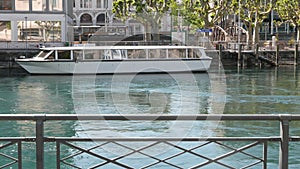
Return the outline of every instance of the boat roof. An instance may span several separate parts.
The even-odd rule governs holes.
[[[44,50],[105,50],[110,49],[121,50],[134,49],[132,50],[145,49],[204,49],[203,47],[197,46],[166,46],[168,45],[162,46],[155,46],[157,45],[149,46],[150,45],[140,46],[141,45],[137,46],[99,46],[84,45],[80,46],[76,46],[58,47],[43,47],[39,49]]]

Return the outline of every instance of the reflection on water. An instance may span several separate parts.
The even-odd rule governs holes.
[[[265,114],[274,113],[278,114],[281,113],[298,113],[300,100],[300,91],[299,89],[300,85],[298,71],[294,71],[294,69],[282,68],[278,70],[245,71],[241,74],[227,74],[228,83],[227,94],[228,94],[226,107],[231,109],[227,109],[228,113],[236,113],[243,112],[252,114],[255,113]]]
[[[73,94],[74,106],[76,113],[83,114],[88,114],[92,113],[97,114],[141,114],[139,115],[152,114],[158,115],[167,114],[209,114],[213,113],[213,103],[216,102],[214,94],[212,90],[216,90],[217,87],[212,85],[209,74],[202,73],[200,74],[167,74],[145,75],[120,75],[100,77],[91,76],[87,77],[78,76],[73,78]],[[78,137],[84,136],[93,138],[102,137],[180,137],[191,136],[195,137],[200,136],[222,135],[221,130],[213,130],[218,126],[218,122],[209,121],[205,122],[185,121],[132,121],[128,122],[112,121],[86,121],[82,120],[76,128]],[[127,152],[122,147],[111,144],[108,146],[103,146],[101,150],[94,150],[111,157],[117,157],[125,154]],[[146,165],[148,159],[138,155],[133,155],[119,161],[131,164],[136,168]],[[164,156],[171,153],[174,149],[165,145],[161,145],[153,149],[147,149],[142,152],[158,156]],[[84,163],[87,166],[92,166],[98,164],[87,156],[76,159],[76,165],[80,166]],[[135,143],[130,146],[136,148],[147,146],[148,142],[142,143]],[[219,149],[219,147],[214,147],[214,149]],[[182,165],[187,167],[188,164]]]
[[[227,99],[224,113],[231,114],[299,114],[300,106],[300,78],[299,69],[295,69],[292,67],[283,67],[264,70],[245,70],[239,73],[234,71],[226,73],[227,81]],[[279,122],[267,122],[261,121],[253,122],[247,122],[227,121],[223,123],[225,136],[243,136],[247,137],[258,136],[279,136]],[[278,168],[278,144],[271,144],[269,150],[268,156],[269,161],[268,168]],[[290,148],[290,168],[299,168],[300,160],[293,157],[299,157],[299,149]],[[293,122],[290,129],[290,134],[298,136],[300,135],[299,129],[300,123],[298,122]]]
[[[73,96],[75,111],[80,114],[88,114],[92,113],[99,114],[155,114],[159,115],[164,114],[203,114],[212,113],[210,100],[211,96],[211,84],[208,74],[203,73],[199,74],[170,74],[148,75],[120,75],[100,77],[98,76],[83,77],[81,76],[73,78]],[[92,137],[103,136],[113,137],[120,136],[165,136],[183,136],[189,134],[193,127],[197,123],[180,121],[170,122],[155,122],[151,121],[141,122],[122,122],[106,121],[102,122],[96,121],[80,121],[82,132],[78,132],[79,136],[86,134]],[[201,131],[196,133],[201,135]]]
[[[4,79],[7,79],[9,84],[2,84],[1,88],[2,94],[2,100],[9,100],[13,104],[5,107],[1,111],[4,113],[31,113],[29,114],[38,113],[72,113],[71,87],[72,81],[72,77],[68,76],[57,76],[59,77],[51,76],[27,76],[29,77],[7,78],[1,79],[2,83],[6,83]],[[8,89],[3,88],[6,85]]]
[[[65,76],[67,77],[58,76],[60,77],[48,76],[29,76],[27,77],[10,77],[0,78],[0,113],[13,114],[23,114],[52,113],[65,114],[73,113],[73,103],[71,97],[71,83],[72,77]],[[2,121],[0,125],[1,130],[0,135],[2,137],[35,137],[35,123],[32,121]],[[45,127],[45,135],[56,136],[74,136],[75,132],[73,128],[75,122],[60,122],[57,121],[53,122],[46,122]],[[22,160],[24,164],[22,168],[35,168],[35,145],[31,143],[26,143],[22,145],[24,155]],[[45,160],[46,158],[45,166],[48,166],[54,169],[55,159],[54,145],[49,146],[47,143],[46,146]],[[0,159],[0,166],[10,161],[2,157]],[[16,153],[16,148],[12,149],[14,147],[8,147],[7,151]],[[17,166],[12,167],[17,169]]]

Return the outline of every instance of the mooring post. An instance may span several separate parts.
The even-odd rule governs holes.
[[[242,48],[241,44],[238,44],[238,57],[237,66],[240,67],[241,65],[241,49],[242,51],[241,46]]]
[[[247,57],[244,53],[242,56],[242,67],[245,68],[246,64]]]
[[[298,52],[299,45],[297,43],[295,46],[294,59],[294,65],[297,65],[298,63],[299,50]]]
[[[222,48],[222,44],[220,42],[219,44],[219,68],[221,66],[222,52],[223,52]]]
[[[10,55],[8,63],[9,75],[10,76],[11,75],[12,67],[12,57]]]
[[[39,169],[44,169],[44,116],[37,116],[36,123],[36,168]]]
[[[275,54],[276,58],[276,66],[280,65],[279,64],[279,45],[276,45],[276,56]]]
[[[258,66],[259,65],[258,61],[259,63],[259,58],[258,60],[259,56],[259,45],[257,44],[255,44],[255,66]]]
[[[281,140],[280,145],[279,164],[279,168],[282,169],[288,169],[288,164],[289,146],[289,122],[290,116],[288,115],[282,115],[280,121],[280,136]]]

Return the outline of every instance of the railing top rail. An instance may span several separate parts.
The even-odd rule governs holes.
[[[188,142],[205,141],[212,141],[210,142],[219,141],[258,141],[262,142],[267,141],[280,141],[280,137],[183,137],[185,138],[177,137],[123,137],[125,138],[119,137],[107,137],[95,138],[97,137],[91,138],[79,138],[71,137],[73,138],[67,137],[47,137],[46,140],[47,141],[51,142],[56,141],[72,141],[79,142],[96,141],[117,142],[126,142],[137,141],[141,142],[148,141],[165,142],[166,141],[171,142],[184,141]]]
[[[176,46],[164,45],[160,46],[156,45],[152,46],[148,45],[140,46],[94,46],[88,44],[81,46],[63,47],[49,47],[41,48],[41,50],[62,50],[60,51],[67,50],[104,50],[108,50],[112,49],[119,50],[140,50],[163,49],[197,49],[204,50],[204,48],[199,46]]]
[[[114,114],[0,114],[0,120],[31,120],[35,121],[40,120],[44,121],[65,120],[105,120],[128,121],[165,121],[169,120],[172,121],[176,120],[187,121],[197,120],[201,121],[217,121],[222,120],[220,121],[237,120],[260,120],[262,121],[267,120],[276,121],[289,120],[293,120],[297,121],[300,120],[300,114],[192,114],[180,115],[176,114],[172,115],[171,114],[167,115],[142,114],[124,114],[120,115]]]

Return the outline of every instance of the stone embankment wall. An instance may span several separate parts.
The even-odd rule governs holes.
[[[38,50],[28,50],[26,53],[26,50],[22,51],[20,50],[16,51],[10,50],[0,50],[0,76],[8,76],[21,75],[25,75],[28,73],[20,67],[14,60],[20,56],[24,56],[31,57],[38,53]]]

